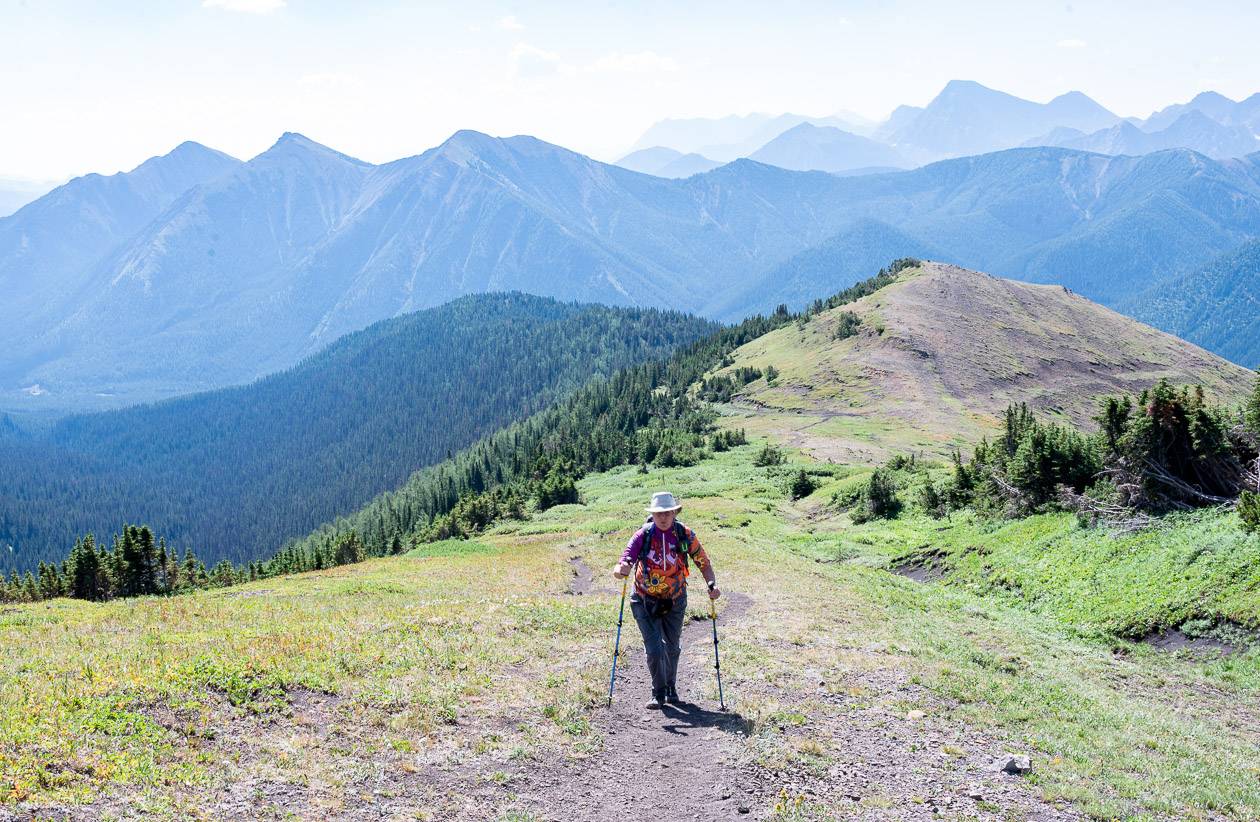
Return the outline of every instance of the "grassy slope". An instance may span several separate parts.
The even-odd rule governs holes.
[[[1065,417],[1078,425],[1088,424],[1100,395],[1139,391],[1162,378],[1203,384],[1212,396],[1236,403],[1251,388],[1251,373],[1188,343],[1131,320],[1056,286],[1029,285],[929,262],[920,269],[907,271],[897,282],[856,303],[818,315],[803,326],[787,326],[743,346],[730,368],[775,366],[782,374],[773,386],[761,379],[749,385],[746,398],[729,409],[733,425],[775,436],[821,457],[844,462],[880,461],[892,453],[913,450],[942,454],[956,447],[967,448],[991,430],[1008,403],[1026,401],[1033,409]],[[835,329],[842,311],[852,311],[864,319],[860,333],[847,339],[835,340]]]
[[[1256,652],[1233,659],[1228,677],[1221,663],[1170,662],[1138,647],[1124,655],[1070,627],[1071,614],[1036,611],[956,585],[918,585],[884,571],[893,544],[940,527],[924,519],[850,530],[846,518],[818,505],[837,484],[861,480],[852,469],[811,465],[836,476],[808,500],[789,505],[779,490],[786,468],[756,469],[751,445],[694,467],[641,474],[626,468],[586,479],[581,486],[587,505],[561,507],[483,537],[476,546],[438,545],[435,556],[398,558],[172,599],[91,604],[63,601],[5,609],[0,628],[7,653],[0,662],[0,794],[85,800],[138,793],[152,812],[180,813],[202,803],[215,782],[261,773],[305,782],[329,811],[357,801],[355,776],[369,768],[421,770],[444,763],[495,781],[528,757],[581,756],[601,745],[588,720],[601,705],[616,597],[610,585],[585,598],[565,595],[573,555],[602,570],[618,553],[649,491],[668,486],[687,500],[686,520],[698,529],[728,589],[752,594],[755,606],[723,636],[728,700],[754,723],[746,754],[783,769],[819,769],[848,755],[821,733],[824,718],[849,711],[917,708],[854,685],[865,669],[892,669],[945,705],[922,704],[941,719],[989,728],[1035,754],[1034,784],[1105,819],[1144,813],[1188,818],[1214,809],[1239,819],[1260,816],[1260,785],[1257,781]],[[313,698],[331,702],[333,736],[316,736],[308,715]],[[995,546],[1026,542],[1023,532],[999,530],[988,536]],[[430,811],[440,818],[453,807],[438,787]],[[848,702],[818,699],[819,683]]]

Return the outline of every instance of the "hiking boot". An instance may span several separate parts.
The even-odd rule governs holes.
[[[654,692],[645,706],[648,709],[661,709],[666,697],[665,692]]]
[[[676,689],[672,684],[666,688],[665,699],[669,704],[674,705],[681,704],[682,701]]]

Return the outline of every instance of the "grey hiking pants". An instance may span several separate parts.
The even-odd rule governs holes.
[[[681,650],[681,637],[686,609],[687,598],[685,590],[678,598],[672,601],[642,597],[637,591],[630,598],[632,612],[641,632],[646,652],[648,668],[651,674],[653,692],[658,695],[663,694],[667,688],[675,685],[677,668]]]

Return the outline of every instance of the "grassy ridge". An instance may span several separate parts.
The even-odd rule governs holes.
[[[490,779],[533,757],[586,756],[601,744],[590,721],[601,704],[617,591],[600,578],[592,596],[565,596],[575,554],[602,575],[639,521],[644,495],[664,486],[683,496],[685,520],[698,530],[725,589],[751,595],[754,606],[722,636],[728,702],[751,722],[746,756],[773,768],[806,773],[847,759],[827,730],[852,710],[932,710],[940,720],[989,730],[1034,753],[1037,768],[1030,778],[1047,796],[1071,799],[1097,818],[1203,817],[1211,811],[1242,820],[1260,815],[1260,788],[1254,768],[1259,655],[1249,652],[1224,663],[1177,662],[1137,649],[1126,655],[1068,625],[1069,615],[964,585],[919,585],[891,574],[882,567],[922,534],[959,547],[982,534],[993,556],[1017,555],[1030,531],[914,519],[854,527],[823,505],[834,488],[862,481],[863,471],[796,458],[796,464],[756,469],[753,444],[685,469],[616,469],[581,481],[585,505],[560,505],[527,522],[510,522],[468,546],[437,544],[443,556],[394,558],[175,598],[90,604],[62,600],[7,609],[0,620],[0,638],[11,651],[0,662],[0,796],[88,802],[130,796],[156,816],[189,813],[225,778],[303,781],[327,809],[360,801],[355,773],[448,765]],[[923,691],[925,702],[859,686],[864,670],[891,671]],[[812,497],[789,504],[782,488],[788,473],[803,465],[824,481]],[[333,703],[330,739],[313,735],[310,703],[322,699]],[[1050,516],[1025,523],[1048,534],[1071,525]],[[452,813],[439,781],[428,813]],[[704,659],[687,658],[687,672],[704,672]],[[819,684],[848,701],[817,698]],[[502,791],[502,812],[515,807],[510,790]],[[630,631],[628,653],[638,653],[638,638]]]

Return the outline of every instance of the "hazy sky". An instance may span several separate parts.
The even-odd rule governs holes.
[[[286,129],[375,163],[418,153],[464,127],[501,135],[528,133],[607,160],[620,156],[649,124],[664,117],[790,111],[817,116],[846,108],[879,119],[898,103],[925,104],[951,78],[969,79],[1038,101],[1078,88],[1121,115],[1141,115],[1210,87],[1237,99],[1260,89],[1259,3],[1251,2],[834,2],[604,2],[403,2],[308,0],[163,0],[151,2],[48,0],[0,0],[0,177],[50,178],[127,169],[190,138],[245,159],[265,149]]]

